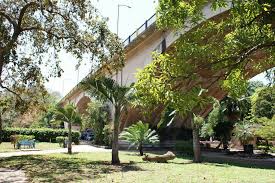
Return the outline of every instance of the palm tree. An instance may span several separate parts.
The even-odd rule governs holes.
[[[119,147],[118,143],[119,129],[119,124],[122,111],[126,111],[126,107],[129,103],[130,95],[131,88],[129,87],[124,86],[120,86],[117,82],[110,78],[102,77],[98,77],[100,78],[89,78],[82,82],[81,84],[84,90],[88,91],[89,92],[91,96],[95,97],[99,100],[105,102],[107,101],[111,103],[113,110],[113,115],[112,120],[114,128],[113,130],[112,145],[112,164],[118,164],[120,163],[118,151]]]
[[[131,143],[129,147],[135,146],[137,147],[139,151],[141,156],[143,156],[143,145],[147,143],[148,144],[154,144],[159,142],[159,138],[155,130],[153,130],[149,129],[149,124],[147,123],[145,124],[141,122],[143,121],[140,121],[136,124],[134,124],[127,128],[120,134],[120,138],[123,140],[125,140]]]
[[[72,124],[80,124],[81,122],[81,117],[79,113],[78,113],[76,108],[73,104],[69,104],[64,107],[65,108],[61,107],[56,107],[56,109],[54,111],[54,119],[57,120],[63,121],[68,123],[68,153],[71,154],[72,154]]]

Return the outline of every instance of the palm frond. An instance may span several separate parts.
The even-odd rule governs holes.
[[[127,104],[130,99],[130,92],[131,88],[126,86],[121,86],[114,80],[110,78],[105,77],[101,77],[97,78],[92,77],[85,80],[86,81],[81,82],[81,85],[84,90],[88,91],[91,96],[95,97],[99,100],[104,101],[108,100],[110,102],[114,104],[118,104],[121,106]]]
[[[151,130],[148,123],[144,123],[140,121],[139,122],[129,127],[124,129],[124,130],[120,135],[120,139],[128,141],[130,144],[131,142],[131,146],[133,146],[133,144],[137,145],[140,143],[145,144],[143,143],[154,144],[159,142],[159,137],[156,132],[155,130]]]
[[[60,107],[55,107],[57,108],[53,110],[54,114],[54,119],[70,123],[77,124],[81,124],[81,117],[79,113],[78,113],[76,108],[73,104],[69,104],[64,107],[65,108],[58,106]]]

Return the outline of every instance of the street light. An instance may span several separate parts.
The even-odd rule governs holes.
[[[118,4],[117,7],[118,5],[117,9],[118,8],[117,23],[117,35],[120,36],[118,35],[119,31],[119,21],[120,11],[120,7],[126,7],[130,9],[132,7],[124,4]]]
[[[73,79],[69,78],[66,78],[62,80],[62,96],[64,93],[64,85],[66,80],[68,80],[68,81]]]
[[[131,7],[127,5],[123,4],[118,4],[117,6],[118,10],[117,8],[118,12],[117,17],[117,35],[119,38],[119,21],[120,11],[120,7],[125,7],[130,9]],[[121,85],[122,87],[123,77],[123,67],[121,70],[121,79],[120,77],[121,81]],[[117,79],[116,79],[118,82],[118,72],[117,75]]]

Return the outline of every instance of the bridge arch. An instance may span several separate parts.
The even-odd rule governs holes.
[[[90,97],[86,96],[84,96],[80,98],[76,104],[76,106],[80,114],[87,114],[86,108],[87,110],[88,106],[88,105],[91,101]]]
[[[155,49],[159,47],[160,43],[165,39],[165,46],[167,46],[167,51],[173,51],[174,42],[178,39],[179,35],[183,34],[189,31],[192,31],[192,26],[177,33],[176,35],[174,31],[170,30],[163,31],[157,30],[154,23],[146,29],[135,38],[129,38],[129,42],[125,47],[125,53],[126,57],[125,66],[117,75],[111,77],[121,83],[128,85],[136,81],[135,75],[137,70],[143,68],[153,60],[151,54]],[[212,96],[220,100],[226,95],[226,92],[221,89],[219,81],[214,82],[213,75],[216,74],[206,70],[201,72],[200,78],[203,84],[202,87],[208,89],[208,95]],[[81,112],[85,112],[85,108],[90,101],[85,94],[77,85],[61,102],[69,98],[73,101]],[[255,53],[253,57],[257,57],[256,61],[250,65],[245,68],[247,72],[247,79],[251,78],[258,74],[275,66],[275,62],[273,65],[269,65],[259,70],[255,70],[252,66],[263,59],[264,59],[264,55],[261,53]],[[227,16],[227,9],[220,9],[214,12],[210,9],[210,5],[208,5],[203,9],[207,19],[218,19]],[[140,119],[144,120],[142,112],[133,110],[135,111],[129,112],[130,117],[124,116],[124,122],[122,126],[124,127]],[[151,119],[146,121],[156,125],[159,118],[157,115],[159,111],[152,115]],[[210,107],[208,107],[198,113],[205,117],[213,109]],[[183,119],[175,125],[180,126],[184,125],[183,121],[187,119]],[[210,86],[209,83],[213,83]]]

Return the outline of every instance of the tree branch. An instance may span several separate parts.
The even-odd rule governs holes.
[[[16,21],[13,20],[11,16],[8,15],[4,12],[0,11],[0,16],[1,16],[5,18],[12,24],[14,29],[18,26],[17,25]]]
[[[275,41],[271,41],[273,42],[265,43],[261,43],[257,45],[244,49],[237,54],[232,56],[221,59],[211,63],[207,63],[205,64],[199,65],[199,68],[209,67],[213,67],[212,66],[229,60],[237,60],[237,63],[234,63],[234,65],[236,64],[240,64],[242,62],[250,55],[256,51],[260,49],[268,47],[272,47],[275,46]]]
[[[27,4],[21,9],[18,20],[18,26],[21,28],[23,18],[28,8],[34,6],[39,6],[39,4],[35,2],[31,2]]]
[[[0,87],[7,90],[9,92],[13,94],[19,99],[21,100],[19,101],[24,101],[19,94],[5,86],[3,86],[3,85],[0,81]]]
[[[243,28],[247,26],[251,26],[253,22],[257,20],[258,19],[263,17],[264,13],[263,12],[261,13],[260,14],[256,16],[246,24],[241,26],[241,28]]]
[[[247,58],[248,56],[259,49],[261,49],[267,47],[271,47],[275,46],[275,41],[271,41],[273,42],[266,43],[262,43],[252,47],[253,48],[247,49],[249,50],[240,55],[239,59],[238,59],[240,62]]]

